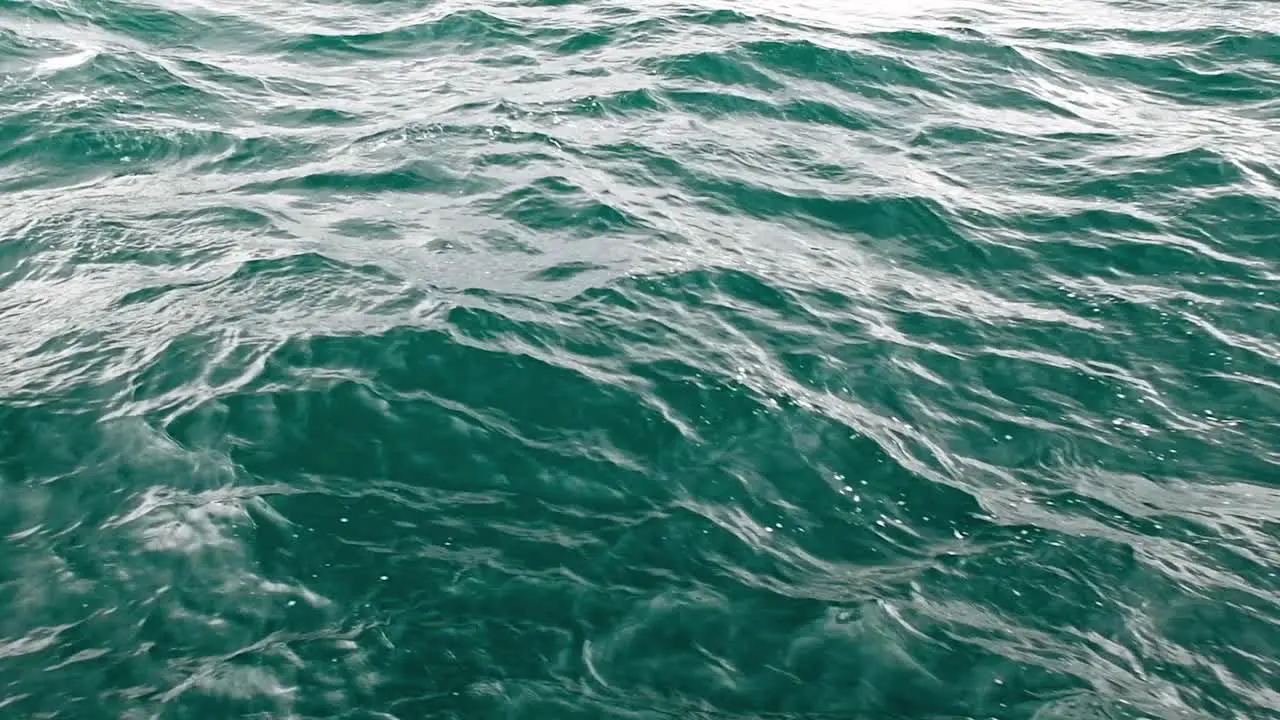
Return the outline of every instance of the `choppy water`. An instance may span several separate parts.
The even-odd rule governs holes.
[[[445,0],[0,0],[0,696],[3,718],[1280,718],[1280,3],[1261,1],[712,2]]]

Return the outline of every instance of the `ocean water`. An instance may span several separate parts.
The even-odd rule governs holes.
[[[686,719],[1280,719],[1280,3],[1266,0],[802,0],[0,0],[0,718]]]

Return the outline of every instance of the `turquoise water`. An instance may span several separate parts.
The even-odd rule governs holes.
[[[567,718],[1280,719],[1280,3],[1257,0],[667,2],[663,0],[0,0],[0,718]]]

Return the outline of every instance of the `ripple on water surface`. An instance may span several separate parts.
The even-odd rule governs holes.
[[[1280,633],[1280,245],[1280,4],[1083,1],[1052,8],[1013,0],[870,3],[439,1],[0,0],[0,534],[0,716],[76,718],[753,717],[906,718],[1280,718]]]

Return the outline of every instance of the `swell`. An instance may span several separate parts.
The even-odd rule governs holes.
[[[419,49],[433,43],[446,43],[464,47],[468,45],[483,46],[517,44],[526,34],[518,32],[518,26],[484,11],[472,10],[447,14],[439,19],[415,24],[400,25],[391,29],[376,32],[329,34],[314,33],[288,42],[281,48],[284,52],[320,55],[329,53],[358,55],[364,57],[384,57]]]
[[[820,345],[829,333],[792,338],[805,352],[784,349],[770,313],[815,326],[823,308],[848,303],[823,291],[731,271],[699,272],[626,281],[553,306],[475,293],[441,316],[442,326],[289,340],[265,356],[248,382],[172,417],[166,428],[182,445],[221,451],[248,476],[268,472],[301,492],[273,503],[286,517],[363,485],[343,513],[385,519],[465,511],[465,520],[443,520],[436,539],[330,518],[331,527],[359,544],[395,549],[386,573],[431,578],[453,564],[424,550],[441,542],[493,560],[455,580],[458,593],[507,592],[604,607],[605,589],[623,583],[640,614],[605,623],[591,641],[596,675],[632,679],[607,689],[635,703],[655,691],[679,698],[694,692],[688,675],[661,671],[638,634],[665,626],[700,606],[672,596],[713,593],[698,625],[707,631],[674,642],[713,651],[738,678],[712,699],[721,709],[863,711],[892,704],[911,714],[959,712],[986,705],[956,692],[994,674],[1010,685],[1000,700],[1018,707],[1045,693],[1069,692],[1105,704],[1120,698],[1151,711],[1170,708],[1152,681],[1213,687],[1215,675],[1191,675],[1173,660],[1184,649],[1224,669],[1238,661],[1169,623],[1209,597],[1230,598],[1234,645],[1268,642],[1255,614],[1274,609],[1258,584],[1265,565],[1228,562],[1199,548],[1228,531],[1241,548],[1274,555],[1262,531],[1267,516],[1240,506],[1196,522],[1155,483],[1128,500],[1111,495],[1119,480],[1084,485],[1080,458],[1105,454],[1091,445],[1106,428],[1060,432],[1071,440],[1036,464],[1064,484],[1061,491],[996,489],[997,475],[974,487],[974,468],[1021,474],[1022,466],[997,448],[967,444],[945,417],[921,415],[868,385],[850,385],[855,358],[869,368],[904,362],[909,346],[864,341],[835,354]],[[821,686],[851,649],[867,653],[893,646],[912,662],[897,667],[878,658],[862,686],[931,687],[930,700],[860,691],[840,699],[822,693],[799,705],[787,688]],[[557,681],[527,653],[508,649],[498,656],[461,655],[486,674],[522,668],[522,682]],[[794,620],[757,633],[731,619],[766,600],[780,611],[780,597],[792,598]],[[569,616],[520,615],[544,633],[536,652],[563,652]],[[449,592],[438,608],[388,629],[399,637],[440,632],[432,617],[448,617]],[[549,554],[582,582],[565,586],[537,581],[537,569]],[[696,538],[693,553],[680,568],[646,557],[685,538]],[[547,535],[542,514],[513,525],[528,503],[573,510]],[[1005,562],[1025,568],[1076,567],[1074,575],[1004,577]],[[1097,397],[1064,389],[1077,415],[1104,416]],[[785,657],[788,679],[774,678],[753,657]],[[840,609],[840,619],[809,625],[814,601]],[[952,369],[934,368],[957,390],[983,387]],[[991,429],[995,406],[946,402],[953,412],[984,413]],[[950,448],[940,463],[919,455],[924,440]],[[281,267],[289,278],[327,268],[295,261]],[[768,364],[738,375],[725,373],[751,356]],[[343,437],[339,416],[366,429],[362,437]],[[396,432],[404,426],[437,429],[438,438]],[[369,438],[380,438],[375,461],[362,460]],[[832,395],[845,395],[863,409],[851,414]],[[877,371],[866,382],[905,388]],[[695,314],[671,328],[675,306]],[[1034,388],[1062,385],[1043,377],[1023,381]],[[152,367],[183,367],[176,357],[161,357]],[[463,694],[483,692],[471,681],[452,687]],[[1247,669],[1236,682],[1256,684],[1260,676]],[[953,662],[958,653],[970,658],[962,673]],[[623,635],[603,628],[639,624]],[[993,379],[1017,371],[993,367]],[[768,330],[768,356],[758,353]]]

